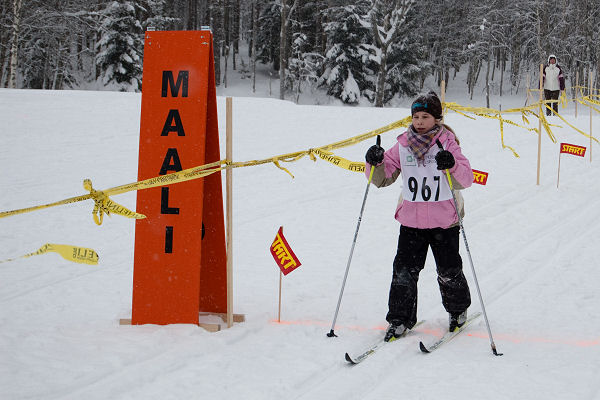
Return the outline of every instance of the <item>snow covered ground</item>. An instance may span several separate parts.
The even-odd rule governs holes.
[[[239,396],[244,399],[600,399],[600,329],[598,281],[600,194],[598,161],[562,155],[560,188],[556,189],[558,145],[542,137],[541,184],[536,186],[537,135],[505,125],[506,144],[513,146],[521,157],[501,148],[497,121],[480,118],[474,121],[450,112],[445,121],[454,128],[473,167],[490,173],[487,186],[475,185],[462,193],[466,200],[465,228],[497,348],[504,356],[492,356],[486,326],[481,318],[451,343],[427,356],[418,351],[418,342],[435,340],[447,328],[447,317],[441,305],[431,253],[420,279],[419,317],[427,321],[402,339],[353,368],[344,361],[344,352],[359,352],[383,335],[389,283],[399,227],[393,215],[401,183],[369,193],[336,328],[337,339],[328,336],[365,189],[365,178],[322,161],[303,159],[288,166],[295,179],[270,164],[234,170],[234,312],[245,314],[247,321],[213,334],[191,325],[119,326],[119,318],[131,317],[134,221],[117,216],[105,219],[102,227],[93,224],[90,201],[2,219],[0,261],[29,253],[46,243],[65,243],[93,248],[101,255],[98,267],[70,263],[53,253],[0,264],[0,399],[227,399]],[[84,193],[81,181],[89,177],[97,190],[136,181],[139,132],[140,94],[107,92],[1,90],[0,212],[45,203]],[[234,97],[234,159],[241,162],[329,144],[382,126],[408,115],[408,109],[298,105],[267,98]],[[268,251],[280,225],[303,266],[283,279],[282,323],[277,323],[279,272]],[[589,146],[589,140],[567,128],[555,128],[559,141]],[[369,142],[337,151],[344,158],[362,161]],[[574,119],[572,102],[564,114],[581,129],[589,129],[588,111]],[[464,248],[463,261],[474,299],[470,312],[481,310]],[[113,199],[134,210],[134,192]],[[218,97],[219,123],[224,133],[224,97]],[[383,134],[383,146],[390,147],[399,131]],[[504,102],[522,106],[524,97],[504,97]],[[468,100],[450,96],[448,100],[471,106]],[[600,118],[593,117],[597,132]]]

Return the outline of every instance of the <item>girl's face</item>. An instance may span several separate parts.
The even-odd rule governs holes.
[[[427,132],[433,128],[436,123],[436,119],[430,114],[424,111],[416,111],[412,117],[412,124],[414,128],[417,132],[421,134]]]

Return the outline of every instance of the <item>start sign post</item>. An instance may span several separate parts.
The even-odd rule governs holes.
[[[199,312],[227,313],[227,277],[223,201],[220,171],[202,178],[137,192],[137,211],[146,215],[146,219],[136,221],[132,311],[131,324],[199,324]],[[148,31],[145,35],[138,174],[138,181],[214,162],[220,159],[212,37],[211,31]]]

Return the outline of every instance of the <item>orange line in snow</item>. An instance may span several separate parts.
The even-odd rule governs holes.
[[[279,321],[272,319],[269,322],[273,324],[282,325],[292,325],[313,326],[317,326],[330,327],[330,324],[322,321],[303,320],[287,321],[283,320],[279,322]],[[378,326],[366,327],[358,325],[347,326],[345,325],[336,325],[335,329],[343,329],[363,331],[372,330],[386,330],[387,326]]]
[[[514,343],[528,343],[551,344],[560,344],[579,347],[591,347],[600,345],[600,338],[588,340],[566,339],[558,339],[541,337],[523,336],[504,334],[494,334],[494,339],[500,341],[506,341]],[[472,337],[483,339],[489,339],[487,332],[469,332],[465,335]]]
[[[592,339],[559,339],[503,334],[495,334],[494,335],[495,341],[505,341],[515,343],[529,343],[552,344],[559,344],[580,347],[592,347],[600,345],[600,338]],[[283,320],[279,322],[273,319],[269,323],[280,325],[322,326],[325,327],[331,327],[327,322],[310,320],[303,320],[287,321]],[[376,326],[368,327],[357,325],[336,325],[336,329],[340,329],[360,331],[376,330],[384,331],[388,326]],[[414,331],[419,333],[437,337],[441,337],[446,331],[440,328],[429,328],[417,327]],[[489,339],[488,332],[480,331],[478,332],[465,332],[464,334],[467,336],[480,339]]]

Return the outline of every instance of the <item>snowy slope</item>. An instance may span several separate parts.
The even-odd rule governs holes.
[[[598,315],[598,194],[599,161],[562,156],[560,188],[556,188],[558,145],[543,137],[541,185],[536,186],[537,135],[507,125],[505,139],[522,157],[501,149],[497,122],[485,119],[472,120],[451,113],[446,120],[456,131],[473,167],[490,173],[487,186],[475,185],[464,192],[467,213],[464,223],[496,345],[504,357],[492,356],[483,318],[478,320],[461,336],[431,355],[419,352],[418,340],[429,341],[442,334],[447,322],[435,279],[435,268],[431,254],[420,280],[419,315],[426,323],[355,368],[345,364],[344,351],[359,352],[383,334],[389,282],[399,226],[392,216],[401,186],[370,190],[336,328],[339,337],[327,339],[366,184],[362,175],[345,171],[325,162],[306,159],[287,165],[295,179],[270,164],[234,171],[234,312],[245,314],[247,321],[214,334],[190,325],[152,326],[120,326],[117,320],[131,316],[134,222],[115,215],[99,227],[92,222],[90,201],[2,219],[0,261],[29,253],[48,242],[92,247],[101,255],[98,267],[69,263],[53,253],[0,264],[0,399],[226,399],[239,394],[245,399],[442,399],[484,398],[489,399],[600,399],[600,319]],[[82,180],[89,177],[98,190],[136,180],[140,95],[131,93],[0,90],[0,95],[1,138],[0,211],[41,204],[84,193]],[[374,129],[406,116],[409,110],[299,105],[279,100],[235,97],[234,102],[234,160],[259,159],[327,144]],[[277,323],[278,269],[267,251],[280,224],[303,266],[283,279],[282,324]],[[589,140],[569,129],[555,129],[560,141],[588,146]],[[362,161],[368,142],[338,151],[345,158]],[[467,259],[463,250],[464,268],[472,289],[472,313],[480,309]],[[575,120],[571,104],[565,114],[582,129],[590,127],[587,113]],[[134,210],[135,193],[116,196],[114,200]],[[385,148],[391,146],[398,132],[389,132],[382,137]],[[219,123],[224,128],[224,98],[218,97]]]

